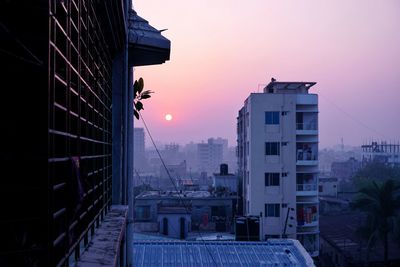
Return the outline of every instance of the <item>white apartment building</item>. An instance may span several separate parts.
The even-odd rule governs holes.
[[[278,82],[273,79],[264,89],[264,93],[253,93],[244,101],[244,107],[240,109],[237,123],[238,141],[238,162],[239,174],[243,179],[243,215],[261,215],[262,226],[261,234],[264,239],[285,237],[298,239],[312,256],[318,256],[319,250],[318,187],[318,95],[307,92],[316,82]]]
[[[212,175],[214,173],[218,172],[220,164],[223,162],[223,143],[217,143],[214,138],[209,138],[207,143],[201,143],[197,144],[197,152],[198,170],[200,171],[207,172],[208,175]]]

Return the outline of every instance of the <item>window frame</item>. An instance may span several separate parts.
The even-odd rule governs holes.
[[[279,218],[280,216],[280,206],[282,206],[278,203],[266,203],[265,206],[265,217],[272,217]]]
[[[279,125],[280,123],[280,112],[278,111],[265,111],[265,125]]]
[[[268,156],[280,156],[280,142],[265,142],[265,155]]]
[[[265,172],[265,185],[266,187],[275,186],[280,186],[280,173],[274,172]]]

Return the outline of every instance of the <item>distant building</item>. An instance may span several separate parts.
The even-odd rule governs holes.
[[[197,159],[198,167],[199,171],[203,172],[207,172],[208,175],[210,175],[218,170],[219,165],[223,162],[223,144],[215,142],[215,139],[209,138],[207,143],[201,143],[197,144]]]
[[[331,166],[331,171],[332,177],[336,178],[340,181],[347,181],[351,180],[354,175],[361,167],[361,162],[356,159],[353,156],[346,161],[338,162],[333,162]]]
[[[211,138],[215,144],[220,144],[222,145],[223,157],[223,158],[224,163],[227,159],[228,155],[228,139],[223,138],[219,137],[217,138]]]
[[[362,145],[362,164],[364,165],[370,162],[380,162],[392,167],[396,166],[400,166],[400,144],[392,144],[385,142],[377,143],[379,142],[371,142],[371,144]]]
[[[135,198],[135,226],[137,230],[145,231],[149,229],[152,231],[158,231],[159,226],[158,222],[160,207],[178,207],[179,210],[182,207],[190,211],[191,215],[190,219],[191,223],[190,231],[214,231],[229,232],[233,230],[232,226],[233,222],[234,210],[236,203],[236,196],[219,196],[213,195],[206,191],[184,191],[180,192],[172,191],[161,192],[157,191],[150,192],[144,192]]]
[[[159,206],[158,209],[158,216],[157,220],[160,227],[159,232],[164,235],[172,238],[181,239],[185,239],[188,235],[188,233],[191,229],[191,216],[190,211],[183,206]]]
[[[144,129],[142,128],[134,128],[134,165],[136,170],[145,170],[146,165],[145,148],[145,136]]]
[[[319,180],[318,185],[319,196],[327,196],[334,197],[336,198],[338,194],[338,179],[334,177],[332,178],[321,178],[320,176]]]
[[[226,164],[221,164],[220,167],[220,172],[218,173],[214,173],[213,178],[213,187],[216,188],[223,187],[221,188],[226,188],[232,193],[237,193],[238,191],[238,179],[237,175],[231,174],[228,171],[228,165]]]
[[[166,165],[167,169],[166,171],[165,167],[162,164],[160,167],[160,179],[169,178],[169,175],[171,175],[171,178],[177,180],[185,178],[187,174],[187,170],[186,161],[182,161],[181,163],[177,164]]]
[[[183,160],[183,158],[180,152],[180,148],[179,144],[174,143],[170,143],[165,145],[164,150],[163,150],[160,152],[162,156],[165,163],[173,165],[173,164],[177,164]]]
[[[298,238],[312,256],[318,256],[319,246],[318,207],[318,193],[317,189],[318,177],[318,98],[316,94],[309,94],[308,90],[316,83],[312,82],[277,82],[273,80],[264,88],[264,93],[252,93],[245,101],[244,106],[239,112],[237,128],[238,134],[238,145],[239,175],[243,177],[243,202],[245,216],[262,214],[262,238],[281,237]]]
[[[177,164],[170,164],[166,165],[166,169],[162,163],[159,167],[159,172],[160,174],[159,179],[159,183],[160,187],[159,188],[166,190],[175,190],[176,186],[180,189],[183,180],[188,178],[187,175],[187,170],[186,161],[182,161],[181,163]],[[173,180],[174,184],[171,184]]]

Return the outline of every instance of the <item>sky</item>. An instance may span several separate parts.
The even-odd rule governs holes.
[[[318,82],[309,92],[319,94],[319,139],[321,148],[333,146],[340,143],[342,138],[345,145],[358,146],[371,140],[400,141],[400,0],[334,0],[328,1],[312,0],[287,1],[245,0],[134,0],[134,9],[152,25],[158,29],[168,29],[161,33],[171,41],[171,59],[164,64],[134,68],[134,78],[143,77],[146,89],[155,91],[152,98],[144,100],[143,116],[155,140],[167,143],[174,142],[183,144],[192,141],[197,142],[212,137],[223,137],[229,139],[229,145],[236,145],[236,116],[246,98],[253,92],[262,92],[262,88],[273,77],[279,81],[313,81]],[[173,118],[169,121],[165,120],[165,114],[171,114]],[[141,127],[142,123],[135,120],[135,127]]]

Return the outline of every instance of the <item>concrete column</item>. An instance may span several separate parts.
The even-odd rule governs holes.
[[[112,145],[112,203],[115,205],[119,205],[123,204],[122,198],[123,194],[122,184],[122,171],[123,135],[123,119],[123,105],[122,98],[124,87],[124,53],[119,53],[115,58],[113,63],[112,76]]]

